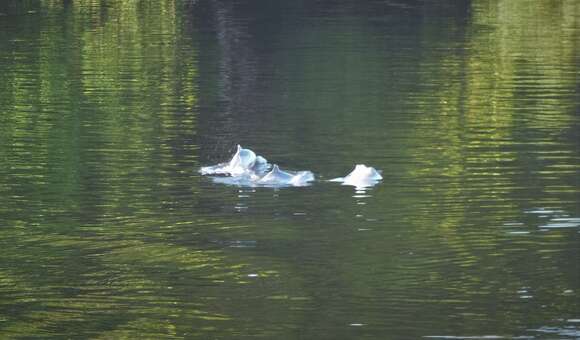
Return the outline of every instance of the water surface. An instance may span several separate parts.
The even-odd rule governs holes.
[[[0,12],[0,333],[4,338],[40,338],[361,339],[575,339],[580,337],[580,53],[580,5],[575,1],[478,0],[466,1],[159,1],[40,1],[2,1]],[[199,167],[228,160],[239,142],[284,168],[312,170],[319,180],[311,186],[298,188],[246,188],[218,184],[198,174]],[[383,169],[383,182],[370,190],[359,190],[324,181],[346,175],[357,162]]]

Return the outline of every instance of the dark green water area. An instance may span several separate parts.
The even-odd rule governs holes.
[[[0,339],[580,339],[580,3],[576,0],[232,0],[34,0],[0,1]],[[312,171],[318,178],[311,186],[296,188],[248,188],[219,184],[198,173],[200,167],[228,160],[239,143],[285,168]],[[383,182],[361,191],[325,180],[344,175],[360,162],[382,170]]]

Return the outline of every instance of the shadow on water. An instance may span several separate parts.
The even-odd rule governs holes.
[[[456,1],[181,1],[154,3],[139,1],[42,1],[0,2],[0,176],[0,334],[6,337],[175,338],[333,338],[451,339],[578,338],[580,201],[579,83],[580,6],[572,0],[542,2],[490,0]],[[198,175],[199,167],[225,161],[239,142],[284,168],[313,170],[319,181],[302,188],[243,188],[220,185]],[[345,175],[359,162],[384,170],[382,184],[359,190],[325,181]]]

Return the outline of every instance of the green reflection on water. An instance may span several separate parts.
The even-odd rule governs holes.
[[[146,3],[135,1],[78,1],[65,7],[62,1],[42,1],[39,6],[23,11],[29,16],[13,18],[15,30],[3,38],[0,108],[2,124],[0,150],[2,236],[3,254],[2,291],[6,296],[2,303],[2,333],[9,336],[40,336],[74,334],[86,325],[90,330],[100,323],[105,339],[139,333],[169,337],[176,331],[172,320],[187,311],[183,317],[215,320],[228,319],[225,315],[204,311],[202,306],[188,306],[187,302],[160,298],[175,280],[155,275],[155,267],[174,267],[183,274],[194,273],[194,277],[231,275],[237,270],[225,262],[219,251],[195,251],[156,239],[161,233],[147,232],[146,226],[166,225],[170,209],[176,205],[175,188],[185,197],[193,196],[197,189],[191,178],[177,175],[191,172],[196,166],[194,144],[188,141],[196,134],[196,119],[192,113],[197,103],[196,76],[196,54],[189,37],[184,36],[180,5],[172,2]],[[167,319],[154,322],[158,315],[166,315]],[[149,241],[139,240],[146,234]]]

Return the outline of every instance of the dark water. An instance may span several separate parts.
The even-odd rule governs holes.
[[[232,1],[44,0],[0,2],[0,332],[1,338],[300,339],[579,339],[580,333],[580,4],[577,0],[367,1],[330,0],[312,1]],[[238,142],[284,167],[315,172],[320,181],[307,188],[241,188],[218,185],[197,174],[199,167],[228,159]],[[322,180],[345,175],[357,162],[383,169],[384,182],[364,192]]]

